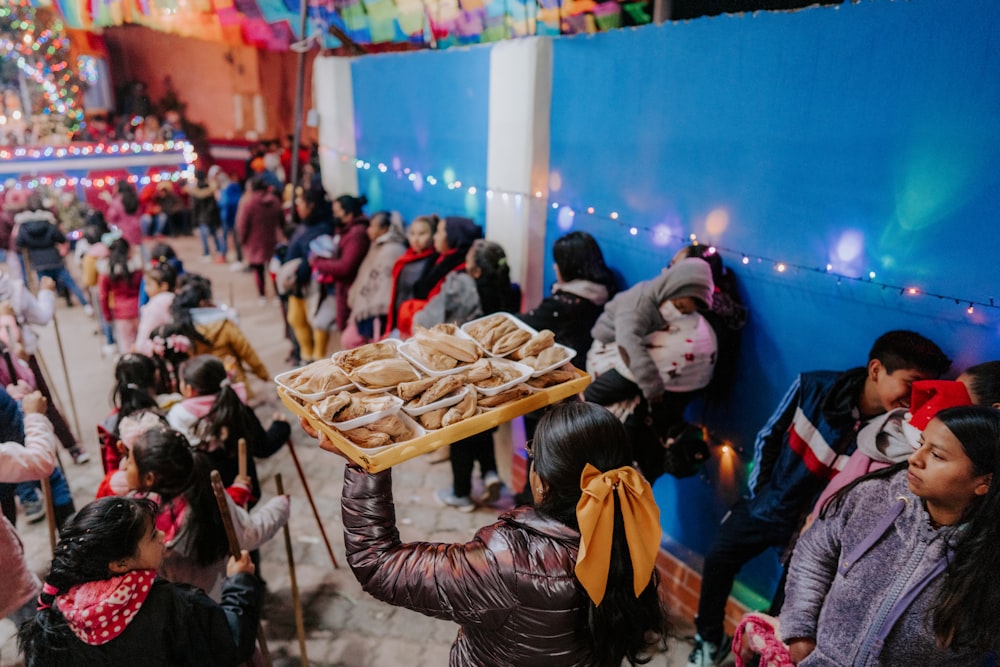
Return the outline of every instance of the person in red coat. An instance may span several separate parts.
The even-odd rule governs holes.
[[[437,215],[432,214],[427,216],[420,216],[414,219],[407,230],[408,247],[403,255],[397,259],[393,267],[392,277],[393,281],[386,331],[390,333],[397,329],[398,315],[402,304],[413,297],[414,287],[428,265],[432,263],[434,258],[433,239],[439,220]]]
[[[332,257],[312,257],[311,262],[312,267],[320,276],[318,283],[331,285],[330,290],[323,298],[331,298],[335,290],[337,311],[336,316],[336,326],[339,331],[343,331],[349,321],[348,291],[371,244],[367,231],[369,221],[362,210],[368,199],[364,195],[357,197],[344,194],[335,199],[333,203],[334,215],[339,224],[340,241],[338,253]]]
[[[251,192],[247,201],[243,202],[237,213],[236,228],[237,237],[244,254],[244,259],[254,274],[260,300],[264,301],[266,297],[265,269],[275,251],[281,231],[284,217],[281,201],[270,189],[265,181],[259,177],[254,177],[251,182]]]
[[[108,272],[99,277],[98,284],[100,307],[105,320],[113,325],[119,353],[124,354],[131,352],[135,344],[138,328],[140,287],[143,277],[141,259],[137,257],[130,261],[131,247],[124,238],[118,238],[111,243],[109,249]]]
[[[466,270],[465,259],[469,249],[475,240],[483,237],[482,228],[466,217],[447,217],[438,221],[433,238],[435,254],[430,262],[426,264],[423,273],[413,286],[413,298],[403,302],[399,307],[395,324],[403,339],[412,336],[413,318],[441,289],[447,276],[453,271],[462,272]]]

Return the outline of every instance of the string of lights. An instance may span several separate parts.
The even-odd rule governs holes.
[[[832,264],[812,266],[785,261],[712,244],[717,250],[739,257],[743,265],[755,264],[770,266],[777,274],[785,274],[792,270],[826,275],[836,280],[838,285],[844,282],[862,283],[888,291],[898,291],[900,295],[913,297],[922,296],[951,301],[963,307],[968,315],[974,314],[977,308],[992,309],[1000,308],[993,297],[987,300],[949,295],[912,286],[892,284],[878,280],[875,270],[856,276],[835,271]],[[338,157],[343,162],[353,161],[357,169],[367,171],[373,169],[385,174],[391,171],[399,177],[405,178],[417,187],[444,185],[449,190],[464,189],[469,196],[481,193],[488,199],[498,195],[506,201],[512,198],[518,204],[526,198],[544,199],[547,195],[541,191],[529,192],[486,187],[465,182],[455,177],[448,178],[427,174],[404,165],[396,158],[388,161],[370,160],[327,146],[320,148]],[[649,235],[656,245],[664,245],[671,239],[671,231],[664,225],[639,225],[623,220],[618,210],[602,211],[593,206],[578,206],[567,202],[551,201],[549,205],[567,219],[585,214],[593,218],[606,220],[624,229],[630,236]],[[687,237],[691,243],[698,244],[699,240],[696,234],[690,233]]]

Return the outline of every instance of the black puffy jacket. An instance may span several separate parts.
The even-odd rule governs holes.
[[[15,222],[19,225],[16,241],[17,248],[27,249],[31,268],[37,271],[57,269],[64,267],[63,258],[56,245],[66,242],[65,236],[56,225],[56,218],[48,211],[40,210],[38,211],[25,211],[15,215]]]

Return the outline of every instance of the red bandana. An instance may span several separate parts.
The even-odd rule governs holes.
[[[89,582],[75,586],[56,598],[55,605],[66,619],[70,628],[79,639],[90,645],[102,645],[119,636],[134,618],[148,595],[156,575],[156,570],[134,570],[120,576],[105,580]]]

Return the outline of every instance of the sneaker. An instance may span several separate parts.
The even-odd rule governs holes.
[[[466,513],[474,511],[476,506],[469,496],[460,497],[456,496],[452,489],[440,489],[435,494],[435,499],[442,505],[453,508]]]
[[[266,297],[260,296],[262,297],[258,297],[258,305],[261,306],[267,305],[268,302]]]
[[[722,660],[728,656],[731,643],[730,637],[724,636],[722,642],[718,644],[706,641],[696,634],[694,640],[694,647],[688,658],[687,667],[710,667],[720,664]]]
[[[235,272],[239,272],[243,270],[245,265],[239,261],[234,261],[229,265],[230,271]]]
[[[502,482],[496,473],[491,471],[487,473],[483,479],[484,485],[484,492],[478,499],[480,504],[485,505],[491,505],[499,499],[502,487]]]
[[[85,313],[88,317],[93,317],[94,313],[94,310],[92,306],[88,304],[85,304],[83,308],[83,309]]]
[[[113,343],[111,344],[106,344],[102,346],[102,357],[111,358],[115,357],[118,352],[118,346]]]
[[[214,258],[214,263],[222,265],[227,264],[227,260],[223,256],[219,255]]]
[[[45,501],[39,497],[34,500],[22,503],[26,520],[30,523],[36,523],[44,519],[46,515]]]
[[[75,464],[80,465],[84,464],[90,461],[90,457],[88,453],[78,446],[68,450]]]

